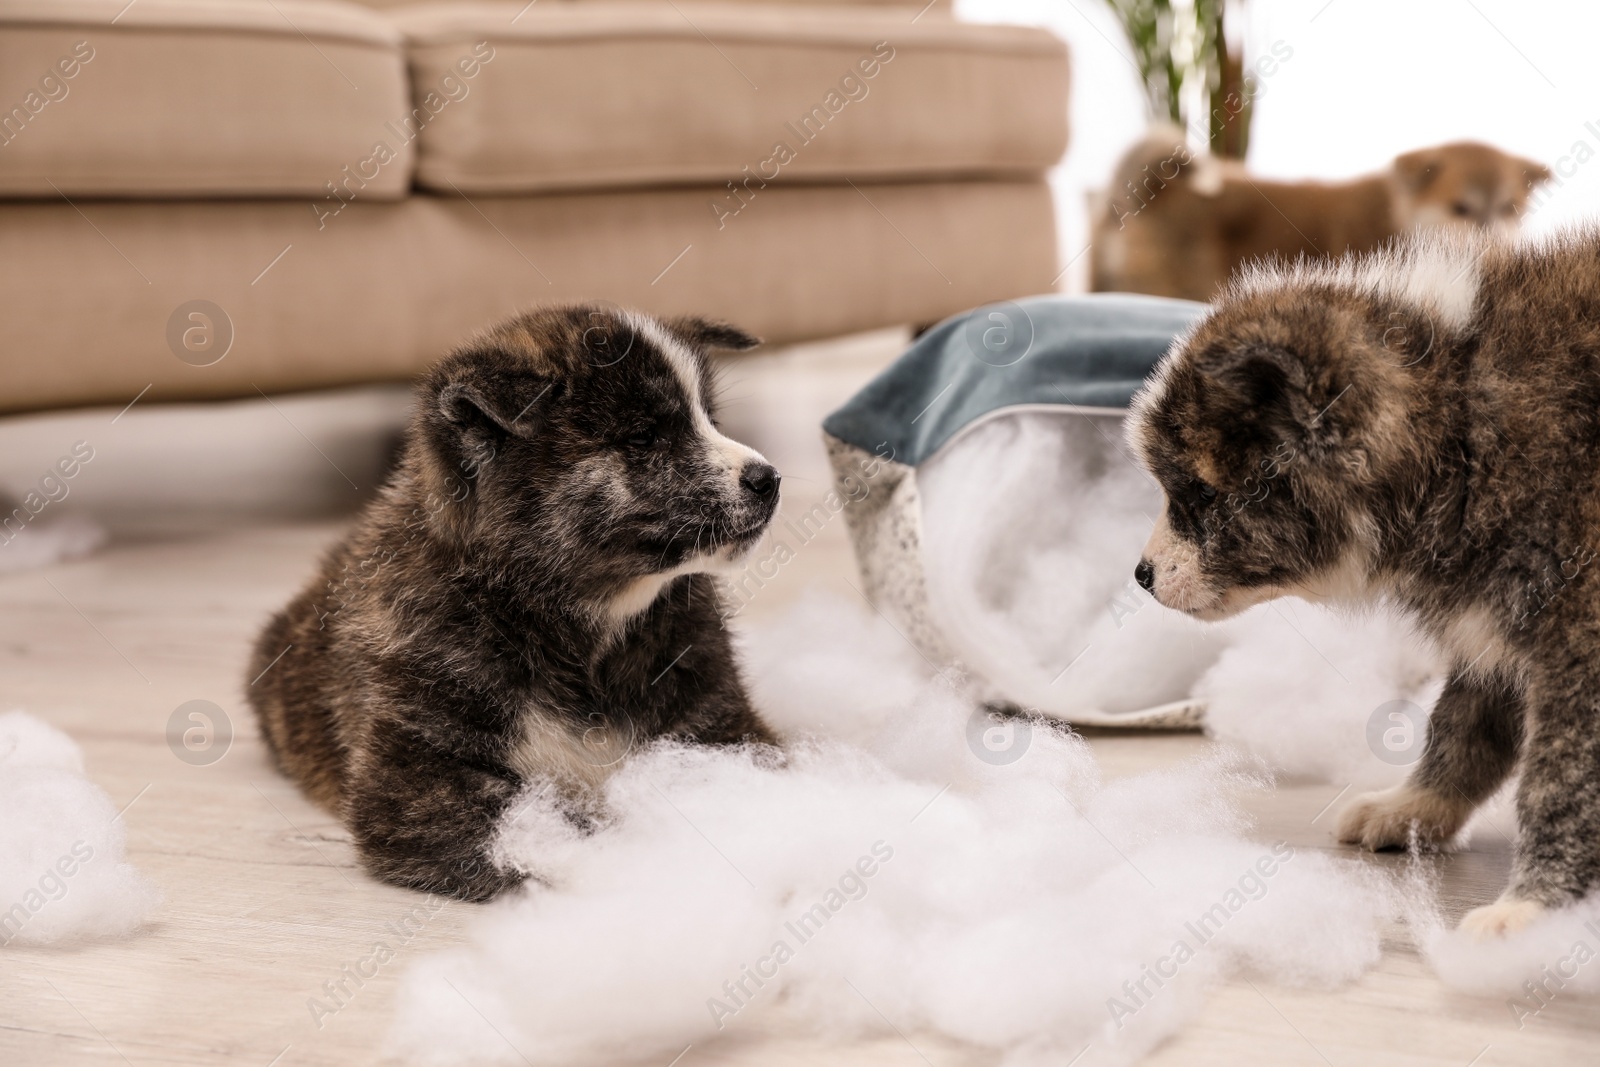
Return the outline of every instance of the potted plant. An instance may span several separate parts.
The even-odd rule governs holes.
[[[1149,117],[1152,123],[1169,122],[1186,130],[1193,141],[1204,141],[1213,156],[1229,159],[1243,159],[1248,148],[1254,86],[1244,73],[1241,40],[1230,41],[1226,26],[1227,0],[1105,0],[1123,26],[1141,76]]]

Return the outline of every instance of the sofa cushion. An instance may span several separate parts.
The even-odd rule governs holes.
[[[909,9],[908,15],[923,13],[925,17],[937,14],[947,17],[953,13],[953,0],[864,0],[730,0],[730,2],[763,4],[778,3],[799,6],[835,7],[844,6],[871,6]],[[365,6],[380,9],[392,9],[416,4],[417,0],[353,0]],[[544,2],[571,3],[609,2],[608,0],[544,0]],[[432,0],[438,3],[476,3],[482,0]],[[675,0],[647,0],[667,6]],[[530,0],[518,0],[525,6]]]
[[[457,97],[419,137],[418,180],[424,186],[450,191],[503,193],[570,188],[737,181],[725,193],[724,210],[735,211],[774,179],[902,178],[1033,174],[1055,163],[1066,141],[1067,57],[1064,43],[1044,30],[915,18],[915,10],[859,7],[822,10],[776,4],[602,0],[571,4],[505,2],[430,4],[396,11],[392,16],[407,37],[418,99]]]
[[[124,406],[148,386],[147,400],[238,396],[412,376],[478,329],[529,304],[604,299],[660,315],[701,314],[732,321],[773,342],[825,337],[896,324],[937,320],[961,308],[1049,289],[1057,270],[1051,194],[1044,181],[779,186],[720,233],[704,214],[705,188],[478,198],[414,196],[393,205],[357,201],[322,229],[295,201],[0,202],[0,292],[29,314],[12,316],[0,365],[0,411],[100,403]]]
[[[412,151],[402,141],[387,158],[374,159],[375,145],[386,137],[386,123],[404,121],[411,109],[400,35],[383,16],[353,4],[314,0],[0,0],[0,195],[15,197],[98,196],[329,196],[334,182],[339,199],[392,199],[404,196],[411,183]]]

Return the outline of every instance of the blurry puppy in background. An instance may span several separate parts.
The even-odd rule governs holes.
[[[1552,178],[1548,167],[1476,142],[1456,142],[1399,155],[1386,171],[1345,182],[1286,182],[1252,178],[1239,163],[1200,156],[1188,150],[1182,129],[1162,126],[1130,150],[1117,166],[1106,202],[1093,211],[1091,287],[1096,291],[1123,291],[1208,301],[1235,270],[1250,260],[1370,252],[1402,233],[1433,230],[1511,233],[1517,228],[1534,188]]]

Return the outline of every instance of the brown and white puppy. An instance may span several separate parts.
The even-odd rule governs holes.
[[[1547,167],[1480,143],[1458,142],[1401,154],[1385,172],[1338,183],[1272,181],[1250,176],[1240,164],[1191,155],[1180,129],[1158,128],[1124,157],[1114,174],[1112,191],[1094,216],[1092,286],[1095,291],[1126,291],[1209,301],[1233,272],[1252,260],[1272,257],[1331,256],[1372,251],[1399,234],[1427,230],[1515,231],[1534,188],[1552,177]]]
[[[305,590],[268,624],[256,646],[247,692],[276,763],[314,799],[346,821],[367,869],[388,882],[472,900],[486,900],[524,877],[497,864],[491,846],[502,815],[527,782],[545,780],[576,798],[578,807],[630,749],[662,736],[718,744],[774,741],[748,700],[724,624],[723,593],[709,574],[740,561],[758,542],[777,508],[779,475],[760,455],[717,429],[708,348],[750,349],[757,341],[732,327],[689,318],[665,322],[593,306],[538,310],[486,331],[424,375],[397,469]]]
[[[1166,506],[1137,570],[1136,579],[1162,603],[1203,619],[1219,619],[1286,593],[1312,600],[1386,600],[1411,615],[1448,655],[1452,670],[1431,717],[1424,754],[1405,786],[1356,799],[1341,819],[1339,838],[1372,849],[1450,842],[1473,810],[1518,770],[1519,839],[1510,886],[1498,902],[1468,914],[1463,925],[1481,932],[1507,931],[1600,888],[1600,566],[1600,300],[1600,230],[1586,230],[1541,243],[1416,237],[1372,256],[1254,268],[1233,282],[1207,314],[1173,347],[1133,406],[1129,440],[1166,493]]]

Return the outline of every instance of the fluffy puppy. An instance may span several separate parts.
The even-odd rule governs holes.
[[[709,348],[749,349],[758,342],[733,327],[692,319],[663,322],[594,306],[536,310],[482,334],[443,360],[423,377],[397,469],[305,590],[268,624],[256,646],[247,692],[277,766],[348,825],[366,868],[391,883],[472,900],[487,900],[523,878],[495,863],[492,837],[508,805],[528,781],[543,779],[581,798],[634,746],[665,736],[716,744],[774,741],[747,698],[725,628],[722,593],[709,573],[738,562],[757,544],[777,508],[780,476],[759,454],[723,435],[715,426]]]
[[[1470,912],[1463,925],[1481,932],[1501,932],[1600,888],[1600,582],[1595,565],[1600,517],[1600,232],[1589,230],[1538,243],[1433,238],[1407,241],[1391,252],[1337,262],[1260,267],[1232,283],[1209,313],[1175,344],[1134,404],[1129,440],[1166,493],[1166,505],[1135,576],[1162,603],[1203,619],[1219,619],[1283,594],[1311,599],[1387,600],[1409,613],[1452,660],[1447,685],[1432,714],[1423,755],[1405,786],[1356,799],[1339,823],[1340,840],[1374,849],[1449,842],[1473,810],[1518,769],[1519,838],[1510,886],[1497,903]]]
[[[1251,177],[1241,164],[1191,155],[1178,128],[1161,128],[1133,148],[1119,164],[1106,202],[1094,215],[1092,286],[1096,291],[1129,291],[1208,301],[1232,273],[1251,260],[1274,256],[1337,255],[1372,251],[1399,234],[1431,229],[1515,232],[1534,188],[1552,177],[1547,167],[1480,143],[1458,142],[1413,151],[1397,157],[1386,171],[1345,182],[1287,182]]]

